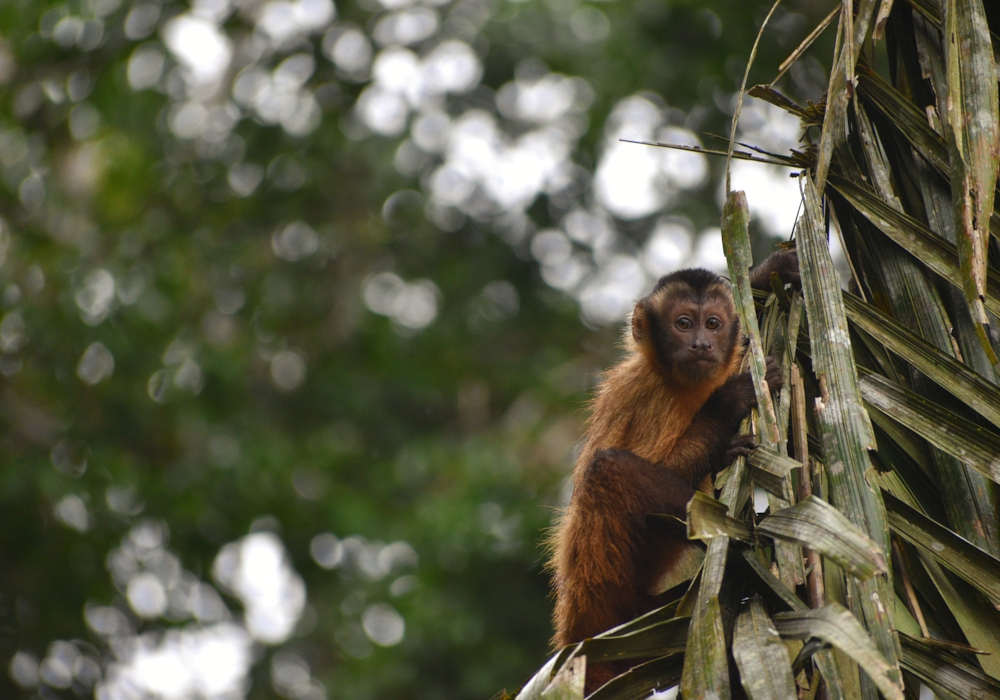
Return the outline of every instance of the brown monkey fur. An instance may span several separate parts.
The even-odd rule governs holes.
[[[757,403],[750,373],[738,373],[745,345],[728,281],[704,269],[681,270],[661,278],[651,293],[636,304],[626,338],[627,356],[608,372],[593,402],[583,448],[574,467],[574,491],[569,507],[554,531],[551,544],[556,602],[554,645],[562,646],[589,638],[658,606],[651,588],[673,566],[684,538],[645,517],[653,512],[685,518],[686,505],[698,484],[755,445],[751,439],[735,438],[741,421]],[[795,250],[778,251],[751,273],[751,285],[768,290],[770,272],[777,272],[783,282],[799,283]],[[625,664],[599,664],[588,669],[586,687],[588,694],[629,666]],[[780,386],[780,375],[770,359],[767,381],[772,390]]]

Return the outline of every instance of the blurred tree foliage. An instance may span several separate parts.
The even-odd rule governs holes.
[[[289,638],[256,646],[247,697],[369,698],[483,698],[524,681],[547,652],[550,607],[541,541],[560,503],[589,388],[616,352],[617,327],[581,323],[578,301],[546,284],[530,251],[529,232],[559,223],[568,205],[545,193],[529,201],[519,235],[507,235],[502,216],[466,216],[433,203],[426,177],[399,164],[402,135],[381,136],[359,128],[353,110],[370,77],[331,63],[331,43],[352,27],[367,38],[399,3],[337,3],[335,16],[281,35],[281,22],[324,4],[313,2],[156,2],[8,0],[0,5],[0,289],[4,314],[0,323],[0,508],[0,661],[0,696],[65,697],[111,691],[109,669],[128,660],[127,639],[212,619],[176,602],[142,609],[140,591],[109,572],[110,554],[142,524],[158,523],[187,578],[159,574],[159,593],[178,594],[190,577],[221,585],[211,568],[221,547],[253,531],[276,531],[308,593]],[[673,119],[700,136],[725,133],[745,59],[767,7],[762,2],[457,0],[433,6],[437,25],[411,48],[422,56],[446,35],[462,37],[482,63],[482,80],[447,97],[444,107],[453,116],[472,105],[497,115],[495,91],[532,64],[586,80],[594,93],[571,157],[583,179],[575,201],[586,200],[606,119],[620,99],[645,90],[675,110]],[[315,57],[298,86],[309,93],[281,123],[227,100],[238,68],[258,61],[272,68],[292,54]],[[192,73],[213,67],[210,49],[188,65],[168,50],[171,20],[207,16],[229,41],[218,112],[200,113]],[[764,81],[833,4],[799,0],[778,11],[751,77]],[[701,229],[719,223],[717,163],[710,178],[668,208]],[[782,81],[786,95],[817,101],[827,80],[824,67],[805,63]],[[660,212],[611,223],[622,246],[642,246]],[[276,680],[276,654],[308,664],[309,683]],[[85,606],[119,610],[124,621],[112,636],[84,615]],[[402,641],[375,628],[387,604],[406,621]],[[226,591],[225,604],[239,620],[242,600]],[[269,26],[270,45],[253,55],[254,40]]]

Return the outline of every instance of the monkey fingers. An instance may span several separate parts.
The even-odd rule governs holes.
[[[752,433],[747,435],[738,435],[733,438],[730,444],[730,448],[725,454],[724,466],[731,464],[737,457],[742,456],[747,457],[758,445]]]
[[[780,390],[783,385],[782,369],[773,356],[766,357],[766,370],[765,379],[770,390],[775,391]]]

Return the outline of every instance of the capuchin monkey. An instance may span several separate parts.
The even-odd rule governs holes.
[[[556,527],[551,542],[556,603],[554,644],[559,647],[587,639],[659,606],[655,584],[675,566],[686,542],[683,536],[646,517],[654,513],[686,518],[686,507],[700,482],[711,476],[756,446],[752,436],[736,436],[740,424],[757,402],[750,372],[738,373],[745,345],[729,282],[705,269],[684,269],[660,278],[650,294],[635,304],[625,358],[608,372],[594,399],[583,448],[574,466],[574,489],[570,505]],[[785,283],[800,284],[796,251],[780,250],[751,272],[751,286],[769,291],[772,271]],[[628,662],[596,664],[587,671],[587,694],[628,668]],[[781,387],[781,373],[770,357],[765,381],[772,390]]]

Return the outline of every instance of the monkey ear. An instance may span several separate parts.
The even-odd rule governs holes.
[[[647,310],[643,300],[637,303],[632,313],[631,326],[632,338],[640,346],[645,345],[648,341],[649,322],[647,314]]]

